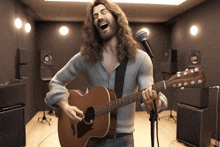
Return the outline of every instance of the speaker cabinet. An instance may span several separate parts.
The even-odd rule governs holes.
[[[54,67],[53,58],[52,51],[48,50],[41,50],[41,70],[40,68],[41,72],[40,70],[41,79],[44,81],[50,81],[51,79],[54,75]]]
[[[164,62],[177,62],[177,50],[171,50],[173,49],[166,51],[164,55]]]
[[[53,58],[52,51],[48,50],[41,50],[41,67],[53,67]]]
[[[24,83],[14,83],[16,84],[11,84],[4,86],[0,86],[0,109],[2,108],[9,107],[25,103],[26,99],[26,84]]]
[[[208,107],[209,103],[209,87],[200,88],[196,88],[192,87],[194,88],[185,88],[184,90],[178,89],[177,90],[177,102],[180,103],[189,105],[200,108],[204,108]]]
[[[18,48],[16,54],[15,63],[16,61],[16,66],[15,71],[16,69],[15,78],[18,79],[23,79],[25,76],[28,77],[27,71],[28,73],[29,69],[28,71],[29,67],[28,65],[29,59],[29,51],[27,50]]]
[[[40,76],[41,74],[41,79],[44,81],[50,81],[54,75],[54,68],[53,67],[49,68],[51,67],[41,67],[41,71]]]
[[[193,68],[202,66],[201,65],[201,51],[197,50],[190,50],[189,63],[188,67]]]
[[[25,133],[24,114],[24,107],[18,107],[20,108],[16,108],[5,111],[0,111],[0,146],[3,147],[18,147],[25,146],[26,144]]]
[[[191,146],[200,147],[206,147],[210,145],[211,139],[211,130],[212,132],[211,125],[210,121],[211,119],[211,113],[210,108],[198,109],[198,108],[182,104],[178,104],[177,123],[177,140]]]
[[[176,73],[177,71],[177,62],[161,62],[160,65],[160,69],[162,73]]]

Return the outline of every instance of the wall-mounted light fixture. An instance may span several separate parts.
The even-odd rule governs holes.
[[[61,35],[67,35],[69,31],[69,30],[66,26],[62,26],[59,31]]]
[[[31,25],[28,23],[26,23],[25,26],[25,30],[28,34],[31,30]]]
[[[21,19],[17,18],[15,21],[15,24],[16,28],[20,29],[22,27],[22,23]]]
[[[190,33],[195,36],[196,34],[197,36],[198,31],[198,27],[196,26],[192,26],[190,29]]]

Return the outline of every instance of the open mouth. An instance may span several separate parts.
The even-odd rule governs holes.
[[[100,26],[101,29],[103,30],[107,28],[108,26],[108,24],[106,23],[102,23]]]

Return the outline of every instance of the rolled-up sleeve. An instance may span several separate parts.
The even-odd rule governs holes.
[[[140,61],[143,62],[139,65],[141,65],[139,69],[138,76],[138,78],[139,90],[147,89],[146,88],[154,84],[153,73],[153,67],[152,62],[148,54],[147,53],[143,53],[142,55],[141,53]],[[161,92],[160,99],[162,103],[162,107],[159,111],[158,113],[159,113],[165,110],[166,109],[167,109],[168,104],[166,96],[162,93]],[[149,114],[150,112],[147,108],[143,102],[141,105],[142,109],[148,112]]]
[[[80,53],[79,53],[69,60],[69,61],[62,69],[58,71],[49,83],[49,91],[46,95],[46,97],[44,100],[46,104],[52,108],[56,109],[60,107],[59,106],[55,104],[60,101],[68,101],[69,93],[66,87],[67,84],[78,74],[83,72],[83,63],[84,61]]]

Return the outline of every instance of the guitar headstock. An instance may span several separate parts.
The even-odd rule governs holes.
[[[193,69],[188,69],[190,70],[186,69],[186,70],[181,72],[177,72],[177,74],[173,76],[168,80],[166,82],[166,86],[170,86],[175,88],[177,87],[181,88],[182,87],[187,87],[196,85],[200,85],[205,84],[206,80],[206,78],[202,68],[200,67]]]

